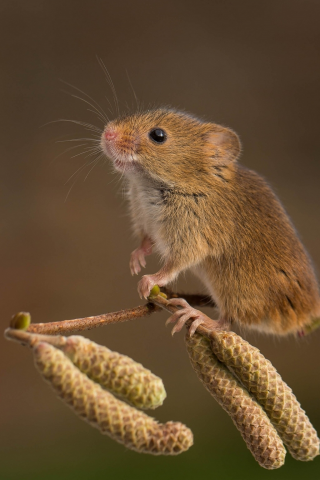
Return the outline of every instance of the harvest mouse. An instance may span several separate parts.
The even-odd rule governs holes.
[[[217,325],[226,328],[233,322],[262,331],[280,335],[306,331],[320,315],[320,299],[317,281],[309,258],[280,202],[266,182],[256,173],[237,163],[241,148],[237,134],[229,128],[202,121],[192,115],[172,109],[162,108],[119,117],[107,124],[101,138],[102,149],[112,161],[115,169],[122,173],[127,181],[131,215],[135,232],[141,239],[140,246],[132,252],[130,262],[131,274],[138,274],[146,264],[145,257],[154,250],[160,254],[164,265],[156,274],[143,276],[138,285],[139,296],[147,298],[154,285],[164,286],[171,282],[183,271],[190,269],[200,278],[219,309],[219,320]],[[172,333],[180,331],[186,321],[192,318],[191,335],[203,321],[205,315],[188,305],[183,299],[172,299],[171,303],[183,307],[168,320],[176,323]]]

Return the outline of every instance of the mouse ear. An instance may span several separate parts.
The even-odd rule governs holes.
[[[206,124],[205,142],[205,146],[206,154],[212,158],[219,163],[223,163],[236,161],[240,154],[241,150],[241,145],[240,140],[237,134],[232,130],[228,128],[213,124]]]

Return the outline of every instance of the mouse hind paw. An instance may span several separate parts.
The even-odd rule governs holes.
[[[206,315],[200,311],[190,306],[184,299],[180,298],[176,298],[169,300],[169,304],[182,307],[173,314],[169,318],[166,322],[166,325],[177,322],[173,328],[171,333],[174,334],[181,331],[186,322],[191,319],[193,320],[190,327],[189,333],[191,337],[196,331],[198,327],[206,321]]]

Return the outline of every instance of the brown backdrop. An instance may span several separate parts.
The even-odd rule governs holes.
[[[113,97],[95,57],[101,56],[113,77],[122,109],[134,102],[126,70],[140,100],[145,104],[170,104],[232,127],[239,133],[243,143],[242,162],[267,177],[286,207],[318,269],[320,265],[319,178],[320,174],[319,109],[320,1],[310,0],[112,1],[2,0],[0,4],[1,188],[1,322],[4,329],[13,313],[21,309],[31,311],[34,321],[59,320],[117,310],[138,304],[135,279],[130,276],[128,266],[129,254],[135,246],[119,181],[107,164],[100,163],[85,180],[89,167],[83,170],[66,200],[72,181],[64,185],[69,178],[85,161],[82,156],[71,157],[81,149],[62,153],[74,143],[59,141],[89,136],[81,127],[66,123],[43,124],[59,119],[71,119],[100,124],[84,103],[69,95],[76,92],[60,82],[60,78],[85,91],[106,108]],[[57,400],[33,368],[30,352],[14,344],[2,341],[0,371],[1,378],[0,479],[174,478],[194,479],[215,475],[220,478],[266,478],[270,474],[256,465],[231,422],[200,385],[189,365],[181,335],[172,338],[164,326],[165,314],[93,331],[88,336],[143,363],[164,379],[169,396],[163,407],[154,413],[160,420],[181,420],[194,430],[196,446],[178,458],[154,458],[127,451],[79,420]],[[295,392],[315,425],[320,430],[319,332],[302,341],[247,335],[272,361]],[[288,458],[286,466],[271,475],[279,479],[320,477],[320,459],[304,465]],[[201,287],[188,274],[178,284],[193,291]],[[151,273],[157,268],[157,259],[152,259],[146,270]]]

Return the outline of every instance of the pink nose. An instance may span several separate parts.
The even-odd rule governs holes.
[[[114,140],[117,136],[117,133],[114,131],[110,130],[106,130],[104,134],[106,140],[110,141]]]

